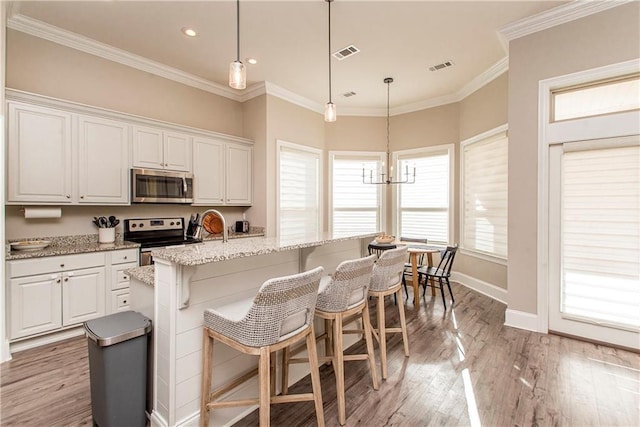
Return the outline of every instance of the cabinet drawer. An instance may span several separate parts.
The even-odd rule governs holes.
[[[119,311],[124,311],[128,310],[130,305],[129,302],[129,289],[123,289],[121,290],[113,291],[111,301],[111,314]]]
[[[138,260],[138,255],[139,249],[129,249],[125,250],[111,251],[111,264],[115,264],[130,263],[132,262],[137,264]]]
[[[128,288],[129,284],[130,278],[126,271],[131,268],[137,267],[137,263],[128,263],[124,264],[115,265],[111,267],[111,289],[114,290]]]
[[[104,252],[97,252],[93,253],[37,258],[25,260],[9,261],[7,264],[8,273],[10,278],[65,271],[104,266],[105,264],[105,257]]]

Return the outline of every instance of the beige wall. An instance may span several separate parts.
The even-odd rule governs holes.
[[[299,106],[274,96],[268,95],[267,99],[266,118],[267,127],[266,148],[266,191],[265,195],[267,203],[266,211],[267,215],[265,225],[267,235],[274,236],[277,229],[276,202],[277,197],[276,184],[276,142],[279,140],[324,150],[325,130],[325,124],[323,115]],[[323,200],[324,208],[324,227],[326,230],[326,204]],[[323,191],[326,187],[326,173],[323,173],[325,180],[323,184]]]
[[[251,224],[262,226],[266,225],[267,211],[267,197],[266,172],[267,165],[266,161],[267,155],[267,123],[266,119],[267,95],[262,95],[242,103],[243,113],[243,136],[254,141],[253,164],[253,204],[246,212],[247,218]]]
[[[508,99],[508,73],[505,73],[475,92],[460,102],[459,137],[462,141],[507,123]],[[455,266],[456,271],[506,290],[507,286],[507,266],[468,255],[460,252],[456,257]],[[454,225],[454,233],[458,242],[461,240],[459,214]],[[459,167],[460,147],[458,146],[456,151],[457,167]],[[458,189],[456,194],[460,194]]]
[[[386,117],[370,117],[340,116],[336,121],[325,125],[325,142],[327,151],[386,151]],[[391,139],[393,145],[394,137],[394,129],[391,129]]]
[[[238,102],[89,54],[13,30],[7,30],[7,55],[6,86],[11,88],[155,119],[238,136],[242,136],[242,106]]]
[[[640,53],[640,19],[640,2],[632,2],[600,13],[515,40],[510,43],[509,105],[509,218],[508,305],[510,309],[534,314],[537,310],[537,209],[538,105],[538,84],[540,80],[637,58]]]

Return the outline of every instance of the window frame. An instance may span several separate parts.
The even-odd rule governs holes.
[[[352,158],[355,160],[375,160],[381,163],[384,161],[385,153],[376,151],[344,151],[332,150],[328,152],[328,196],[327,200],[328,206],[328,230],[333,233],[333,190],[334,178],[333,169],[335,157],[342,158]],[[378,185],[378,207],[377,211],[378,223],[378,228],[377,232],[383,231],[386,223],[386,193],[382,185]]]
[[[276,214],[277,218],[276,223],[276,235],[281,237],[280,220],[281,215],[280,202],[280,157],[283,147],[304,152],[311,153],[318,156],[318,173],[317,177],[318,181],[318,192],[317,196],[318,204],[318,233],[322,233],[324,229],[323,226],[323,184],[324,179],[323,174],[323,150],[308,146],[277,139],[276,143]]]
[[[465,178],[464,174],[465,168],[465,161],[464,150],[466,146],[476,143],[481,143],[486,142],[503,134],[508,138],[508,124],[504,124],[495,128],[482,133],[465,140],[460,143],[460,161],[459,176],[460,182],[459,187],[460,191],[459,198],[460,213],[459,218],[459,228],[460,252],[467,255],[506,266],[508,261],[508,245],[507,248],[507,255],[504,257],[486,252],[464,247],[465,237],[464,217],[465,213],[465,197],[464,190]],[[507,246],[508,244],[508,224],[507,226]],[[507,206],[507,220],[508,218],[508,204]],[[508,174],[507,176],[507,186],[508,184]]]
[[[450,245],[454,242],[455,204],[454,192],[455,188],[455,144],[443,144],[441,145],[432,146],[396,151],[392,153],[392,160],[396,170],[400,169],[400,161],[413,158],[433,156],[445,153],[449,156],[449,179],[448,216],[448,221],[447,242],[434,241],[434,244]],[[400,222],[401,218],[400,197],[400,192],[397,185],[415,185],[413,184],[392,184],[392,198],[393,202],[392,206],[393,224],[392,223],[393,234],[399,237],[401,226]],[[429,240],[429,235],[425,237]]]

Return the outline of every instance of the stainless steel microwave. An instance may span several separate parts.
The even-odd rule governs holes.
[[[139,203],[183,203],[187,204],[193,202],[193,174],[187,172],[169,171],[150,169],[141,169],[133,168],[131,174],[132,196],[132,202]]]

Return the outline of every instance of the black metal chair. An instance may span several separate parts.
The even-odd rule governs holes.
[[[425,296],[426,286],[439,288],[441,292],[444,307],[446,310],[446,300],[443,287],[446,282],[451,298],[451,303],[455,302],[449,280],[452,267],[458,247],[456,243],[454,246],[447,246],[445,250],[441,251],[441,258],[437,267],[433,267],[423,266],[418,269],[418,279],[420,284],[422,276],[426,276],[423,284],[423,297]],[[438,279],[438,285],[433,285],[429,284],[429,278]]]
[[[368,245],[368,251],[369,255],[375,254],[379,258],[384,251],[392,249],[394,249],[398,246],[396,244],[390,243],[388,243],[384,244],[373,241]]]

